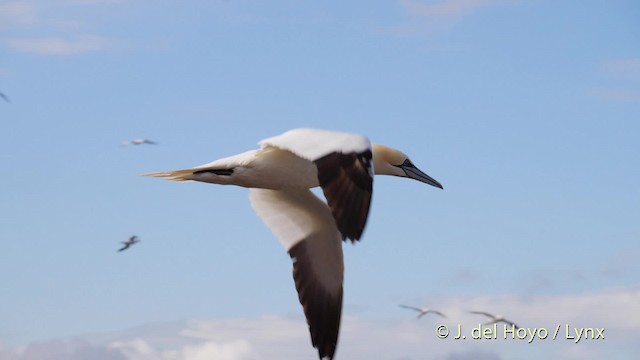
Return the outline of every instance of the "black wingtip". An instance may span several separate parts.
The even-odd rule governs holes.
[[[318,350],[319,359],[333,359],[336,351],[339,331],[342,307],[342,287],[337,294],[331,294],[321,287],[314,277],[310,268],[310,260],[305,241],[301,241],[289,250],[289,254],[293,261],[293,275],[300,302],[303,308],[311,336],[312,346]]]

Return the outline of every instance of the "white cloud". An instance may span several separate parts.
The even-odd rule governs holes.
[[[109,49],[112,45],[111,41],[104,38],[88,35],[84,35],[73,39],[69,39],[61,37],[29,38],[16,38],[4,40],[3,43],[8,47],[16,51],[29,53],[49,55],[71,55],[104,50]]]
[[[594,88],[588,91],[589,95],[602,99],[610,101],[623,103],[632,102],[640,102],[640,91],[618,88]]]
[[[40,0],[10,0],[0,3],[0,29],[7,30],[5,36],[0,38],[0,45],[12,51],[42,55],[73,55],[113,49],[115,41],[102,36],[90,35],[93,31],[87,30],[92,25],[84,20],[81,10],[65,12],[70,7],[90,6],[111,3],[121,3],[125,0],[62,0],[47,2]],[[36,36],[32,34],[49,34],[46,36]]]
[[[145,340],[138,338],[132,340],[126,341],[117,341],[109,345],[110,348],[119,350],[123,354],[127,360],[145,360],[160,359],[160,354],[151,347]]]
[[[597,352],[597,350],[585,348],[585,347],[572,346],[561,350],[559,354],[562,358],[570,360],[577,359],[575,360],[580,360],[597,359],[606,358],[606,356],[603,356]]]
[[[498,354],[490,352],[476,351],[469,351],[465,352],[456,352],[452,353],[447,356],[446,360],[499,360],[502,358]]]
[[[187,344],[178,349],[159,350],[144,340],[139,338],[129,341],[118,341],[111,344],[108,348],[117,350],[123,355],[126,360],[209,360],[213,359],[218,360],[248,360],[256,358],[251,352],[251,347],[247,341],[240,339],[224,343],[220,343],[212,341],[207,341],[194,344]]]
[[[456,19],[464,17],[481,8],[507,2],[504,0],[450,0],[430,1],[408,0],[401,0],[401,4],[413,15],[425,17],[445,19]]]
[[[418,320],[399,309],[396,319],[374,320],[344,315],[336,359],[396,359],[416,360],[447,359],[451,360],[474,359],[495,360],[513,358],[524,360],[546,358],[566,360],[580,358],[597,358],[620,359],[637,349],[637,334],[640,330],[640,318],[634,315],[640,313],[640,289],[629,288],[572,295],[524,297],[511,295],[487,295],[443,297],[430,305],[448,314],[448,320],[427,316]],[[303,317],[266,316],[252,319],[201,320],[170,324],[150,325],[114,335],[109,338],[63,340],[29,344],[20,348],[0,348],[0,358],[4,360],[27,360],[82,359],[81,355],[95,360],[235,360],[316,358],[317,352],[311,346],[307,326]],[[481,310],[503,314],[525,328],[546,328],[551,336],[558,323],[563,327],[557,340],[547,339],[536,339],[528,345],[527,340],[512,339],[453,340],[458,324],[467,332],[486,320],[482,316],[469,314],[467,310]],[[571,339],[566,339],[564,329],[567,324],[571,327],[605,328],[605,340],[584,340],[577,344]],[[434,330],[441,324],[447,324],[451,330],[451,338],[439,339]]]
[[[640,58],[631,58],[627,59],[619,59],[607,61],[604,65],[604,70],[609,74],[620,78],[627,79],[640,79]]]
[[[4,1],[0,3],[0,29],[17,25],[26,25],[34,23],[36,18],[34,5],[25,1]]]
[[[64,2],[74,5],[92,5],[105,4],[122,3],[126,1],[127,0],[67,0]]]
[[[615,59],[607,61],[601,66],[601,72],[606,76],[608,83],[613,85],[596,87],[587,90],[588,95],[609,101],[621,103],[632,102],[640,102],[640,90],[637,86],[640,80],[640,58],[627,58],[625,59]]]
[[[208,360],[212,359],[227,360],[237,360],[250,359],[254,358],[251,353],[251,348],[248,342],[244,340],[237,340],[229,343],[219,344],[212,342],[184,347],[176,360]]]
[[[449,27],[464,18],[481,9],[496,5],[512,3],[517,0],[428,0],[424,1],[418,0],[400,0],[399,2],[409,17],[407,21],[401,24],[383,29],[384,32],[400,35],[409,35],[418,33],[429,32],[442,27]]]
[[[127,360],[127,358],[120,353],[100,344],[94,345],[83,339],[70,339],[66,340],[58,340],[34,343],[21,347],[12,350],[0,348],[0,359],[5,360],[52,360],[56,359],[75,360],[84,360],[88,359],[95,360]]]

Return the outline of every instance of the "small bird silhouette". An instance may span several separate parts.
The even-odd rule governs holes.
[[[117,251],[119,252],[124,251],[134,244],[140,241],[137,236],[133,235],[135,236],[131,236],[128,240],[120,242],[124,244],[124,246]]]
[[[446,316],[442,313],[438,311],[427,308],[421,308],[410,306],[400,304],[399,306],[403,308],[414,310],[418,312],[419,313],[417,317],[418,319],[425,315],[429,313],[433,313],[438,315],[444,318],[446,318]]]
[[[7,103],[11,103],[11,102],[7,95],[0,91],[0,98],[1,98],[7,102]]]
[[[494,315],[486,312],[478,311],[470,311],[470,313],[482,315],[486,316],[492,319],[492,320],[484,324],[485,325],[490,325],[495,323],[502,322],[509,325],[513,325],[517,330],[520,327],[513,322],[509,320],[505,319],[505,317],[501,315]]]
[[[123,143],[122,146],[131,145],[140,145],[144,144],[155,145],[157,144],[157,142],[146,139],[134,139]]]

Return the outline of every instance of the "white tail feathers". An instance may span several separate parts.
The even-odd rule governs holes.
[[[187,181],[194,180],[194,169],[183,169],[179,170],[167,171],[159,172],[155,172],[139,174],[142,176],[160,177],[168,180],[177,181]]]

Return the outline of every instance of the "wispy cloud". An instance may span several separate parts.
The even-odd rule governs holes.
[[[400,0],[403,7],[408,10],[411,15],[433,18],[444,19],[458,19],[468,15],[481,8],[507,2],[507,0],[451,0],[431,1],[409,0]]]
[[[90,5],[107,4],[122,3],[128,0],[65,0],[66,3],[74,5]]]
[[[605,63],[603,67],[606,73],[610,74],[610,75],[625,79],[629,79],[640,80],[640,58],[630,58],[626,59],[621,59],[611,60]]]
[[[448,286],[452,286],[467,285],[481,282],[484,280],[482,275],[472,269],[465,268],[461,269],[455,270],[443,276],[441,281],[444,285]]]
[[[18,25],[22,26],[32,24],[36,21],[35,6],[31,3],[26,1],[4,1],[0,3],[0,29]]]
[[[91,24],[82,19],[82,8],[111,3],[121,3],[125,0],[61,0],[54,2],[48,2],[33,0],[24,0],[20,1],[10,0],[0,3],[0,29],[5,29],[5,35],[0,37],[0,45],[9,51],[28,53],[40,55],[74,55],[113,49],[115,41],[104,36],[94,35],[90,28]],[[73,12],[67,12],[67,8],[74,8]],[[43,36],[33,34],[48,34]]]
[[[408,16],[406,21],[400,24],[382,29],[386,32],[401,35],[409,35],[426,32],[430,32],[443,27],[448,27],[477,11],[483,8],[498,5],[512,3],[517,0],[437,0],[433,1],[407,0],[399,0],[400,5]]]
[[[251,347],[247,341],[240,339],[225,343],[220,343],[212,341],[207,341],[191,345],[185,345],[178,349],[161,350],[157,350],[150,344],[146,340],[138,338],[130,341],[121,341],[115,342],[109,345],[109,349],[114,350],[118,350],[120,355],[127,360],[205,360],[209,359],[226,360],[247,360],[254,359],[257,357],[252,352]]]
[[[600,70],[608,85],[595,87],[587,90],[588,96],[596,97],[608,101],[621,103],[636,102],[640,102],[640,68],[640,58],[625,58],[621,59],[613,59],[603,63]]]
[[[107,39],[95,36],[85,35],[70,39],[59,37],[31,38],[18,38],[8,39],[3,41],[4,45],[15,51],[29,53],[45,55],[73,55],[109,49],[113,43]]]
[[[640,313],[640,289],[629,288],[572,295],[538,296],[527,299],[512,295],[490,296],[454,296],[440,299],[432,305],[449,315],[446,321],[427,317],[417,320],[398,309],[398,319],[374,320],[351,316],[344,316],[337,358],[359,360],[378,358],[389,359],[454,360],[479,359],[496,360],[510,358],[530,359],[551,358],[564,360],[589,357],[618,359],[636,349],[636,335],[640,330],[640,318],[631,315]],[[251,319],[204,320],[146,326],[99,339],[88,337],[29,344],[18,348],[0,347],[0,358],[10,360],[90,359],[105,360],[192,360],[208,359],[229,360],[315,358],[317,353],[311,347],[305,320],[302,316],[294,317],[267,316]],[[447,324],[453,333],[459,325],[469,331],[486,320],[478,315],[469,314],[467,310],[479,310],[501,313],[526,328],[546,328],[552,337],[556,325],[562,324],[562,332],[557,340],[537,339],[526,345],[526,340],[497,338],[490,340],[469,340],[439,339],[434,332],[438,325]],[[572,327],[605,328],[605,341],[584,340],[578,344],[564,334],[566,324]],[[522,357],[522,346],[527,346],[527,357]]]
[[[88,341],[84,339],[67,339],[53,341],[33,343],[26,346],[17,348],[12,350],[0,348],[0,359],[7,360],[47,360],[51,359],[80,360],[92,359],[93,360],[130,360],[117,350],[111,349],[103,344],[92,344]]]
[[[498,360],[503,359],[497,354],[492,352],[476,351],[468,351],[464,352],[456,352],[452,353],[447,356],[446,360]]]
[[[593,88],[588,91],[588,95],[609,101],[616,102],[624,103],[631,102],[640,102],[640,91],[618,88]]]
[[[640,248],[632,248],[630,249],[626,249],[617,253],[610,257],[601,273],[603,275],[609,278],[618,278],[623,277],[626,275],[638,273],[640,269]],[[640,101],[640,94],[638,94],[637,100]]]

